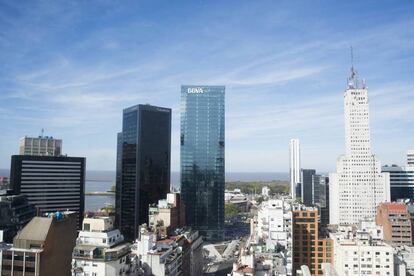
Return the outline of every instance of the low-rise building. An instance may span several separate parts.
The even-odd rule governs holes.
[[[333,241],[334,249],[333,267],[337,275],[349,276],[353,275],[357,276],[362,275],[394,275],[394,249],[390,244],[383,242],[383,232],[382,227],[377,225],[372,221],[368,222],[361,222],[358,226],[352,225],[339,225],[330,233],[330,237]]]
[[[292,236],[291,235],[291,222],[292,218],[291,207],[291,202],[281,199],[276,199],[272,200],[264,201],[259,208],[257,216],[257,237],[265,242],[267,250],[276,250],[291,249]]]
[[[266,198],[268,198],[270,195],[271,190],[270,189],[268,186],[264,186],[262,189],[262,196]]]
[[[243,248],[240,249],[239,257],[233,266],[233,269],[230,275],[244,276],[245,275],[292,275],[292,232],[291,228],[292,218],[292,204],[291,200],[282,198],[262,202],[257,215],[251,221],[250,234]]]
[[[132,248],[133,252],[139,259],[145,276],[177,276],[182,275],[182,264],[183,248],[179,246],[175,239],[168,238],[161,240],[157,240],[156,234],[152,232],[144,225],[140,227],[139,237]]]
[[[394,256],[394,268],[395,266],[394,272],[394,276],[413,276],[414,274],[414,247],[410,246],[402,246],[397,249],[397,251]]]
[[[9,178],[4,176],[0,176],[0,190],[7,190],[8,188],[9,182]]]
[[[135,275],[138,271],[138,264],[137,260],[131,260],[130,251],[130,244],[124,242],[124,238],[118,229],[114,229],[112,220],[108,217],[102,217],[100,218],[85,218],[83,221],[83,226],[76,241],[76,245],[73,251],[72,260],[72,275],[77,276],[87,276],[91,275],[96,276],[123,275]]]
[[[73,212],[66,212],[62,213],[58,212],[49,215],[48,217],[35,217],[14,237],[13,244],[10,248],[3,250],[2,265],[2,275],[48,276],[63,275],[71,275],[71,257],[76,238],[76,225],[77,214]]]
[[[177,234],[177,244],[183,248],[182,273],[183,276],[202,275],[203,271],[203,255],[202,248],[203,240],[201,236],[198,231],[189,229],[181,229],[176,232]]]
[[[180,193],[168,193],[166,199],[159,200],[158,204],[149,206],[149,226],[153,232],[157,233],[157,237],[166,237],[171,234],[173,230],[179,227],[183,227],[185,224],[185,210],[180,197]]]
[[[403,203],[399,202],[399,203],[394,202],[392,203],[382,203],[377,207],[376,222],[377,225],[383,226],[384,240],[395,245],[412,245],[412,229],[410,217],[407,206]]]

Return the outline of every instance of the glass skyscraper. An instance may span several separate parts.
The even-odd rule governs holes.
[[[181,191],[186,213],[186,223],[198,230],[207,240],[219,240],[224,238],[224,196],[225,174],[225,111],[224,106],[225,86],[191,86],[183,85],[181,90]]]
[[[316,173],[317,172],[313,169],[302,169],[301,172],[301,195],[302,201],[306,206],[310,206],[312,203],[312,181],[313,177]]]
[[[171,109],[147,105],[137,105],[123,110],[123,122],[122,133],[118,133],[116,188],[116,224],[123,234],[127,241],[131,241],[137,238],[140,224],[148,223],[148,218],[149,204],[157,203],[159,199],[165,198],[170,189],[170,164],[171,142]]]

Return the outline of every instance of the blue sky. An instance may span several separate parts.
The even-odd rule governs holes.
[[[0,1],[0,168],[9,168],[10,155],[18,153],[18,138],[25,135],[38,135],[43,127],[46,135],[62,138],[64,152],[71,156],[87,156],[87,169],[113,170],[115,166],[116,133],[121,130],[122,109],[135,104],[146,103],[173,108],[172,170],[179,171],[179,101],[181,84],[226,85],[226,171],[288,171],[288,139],[297,138],[301,139],[303,167],[326,172],[335,170],[337,156],[344,153],[343,95],[350,66],[350,44],[354,47],[355,66],[369,87],[373,150],[385,164],[404,162],[405,151],[414,147],[414,1],[112,1]]]

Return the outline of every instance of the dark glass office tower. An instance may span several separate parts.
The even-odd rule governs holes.
[[[181,188],[182,196],[186,209],[186,223],[195,228],[208,240],[219,240],[224,238],[224,200],[225,164],[224,160],[225,150],[225,125],[224,108],[225,86],[181,86]]]
[[[329,223],[329,177],[322,175],[316,174],[312,176],[312,204],[317,206],[318,208],[321,222],[321,226],[326,227]]]
[[[21,194],[20,195],[16,195],[9,191],[0,191],[0,230],[3,230],[3,240],[7,243],[12,243],[14,237],[36,214],[36,210],[34,206],[28,203],[26,196]]]
[[[312,178],[314,174],[315,176],[316,171],[312,169],[302,169],[301,172],[301,178],[302,184],[301,182],[302,191],[301,196],[302,194],[302,201],[306,206],[310,206],[312,203]]]
[[[148,216],[149,204],[157,203],[159,199],[165,198],[170,189],[170,163],[171,141],[171,109],[147,105],[137,105],[123,110],[123,124],[122,133],[118,134],[116,188],[117,193],[116,198],[116,222],[122,233],[129,242],[138,237],[139,224],[148,223]]]

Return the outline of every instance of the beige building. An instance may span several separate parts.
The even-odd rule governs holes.
[[[376,224],[383,227],[384,236],[384,240],[392,243],[396,245],[412,245],[412,228],[410,218],[410,214],[408,211],[407,206],[403,203],[382,203],[377,207]]]
[[[157,205],[149,206],[149,226],[153,232],[157,233],[157,237],[165,237],[171,234],[174,229],[185,225],[185,216],[184,207],[181,201],[180,194],[178,193],[168,193],[166,199],[159,200]]]
[[[40,136],[38,137],[22,137],[19,142],[19,155],[27,155],[50,156],[61,156],[62,152],[62,139],[54,139],[53,137],[45,136]]]
[[[76,213],[72,212],[66,213],[55,213],[49,217],[35,217],[15,236],[12,247],[3,251],[2,266],[1,276],[6,276],[11,275],[16,276],[20,275],[29,276],[40,276],[71,275],[71,263],[72,251],[75,244],[77,232],[76,229]]]

